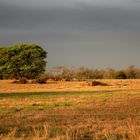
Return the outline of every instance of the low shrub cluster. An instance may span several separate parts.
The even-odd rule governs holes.
[[[43,74],[39,76],[35,79],[31,81],[33,82],[30,83],[37,84],[46,84],[47,82],[46,83],[47,79],[47,78],[45,74],[43,76]]]
[[[15,80],[11,83],[20,84],[27,84],[28,82],[29,81],[25,78],[21,78],[23,79]]]
[[[102,82],[96,81],[92,81],[91,84],[91,86],[108,86],[108,84]]]
[[[31,82],[29,82],[26,78],[18,79],[20,80],[15,80],[11,83],[16,84],[25,84],[29,83],[34,84],[46,84],[47,83],[47,79],[45,75],[42,75],[40,76],[35,79],[31,80]]]

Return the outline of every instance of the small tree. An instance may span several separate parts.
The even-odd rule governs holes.
[[[125,73],[126,72],[121,71],[117,71],[119,72],[116,72],[115,77],[117,79],[126,79],[127,77]]]
[[[1,75],[10,77],[18,79],[25,78],[33,78],[37,77],[37,76],[45,71],[46,62],[45,59],[48,53],[39,46],[35,44],[20,44],[22,45],[17,45],[9,47],[1,47],[0,50],[0,71]]]
[[[137,79],[138,77],[138,73],[136,68],[132,65],[133,66],[130,66],[125,70],[127,78],[130,79]]]

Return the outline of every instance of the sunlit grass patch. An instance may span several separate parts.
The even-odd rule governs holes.
[[[86,138],[90,139],[101,140],[99,139],[108,140],[139,140],[140,130],[140,88],[133,89],[129,87],[121,88],[116,86],[112,87],[100,87],[94,88],[89,90],[85,85],[80,84],[76,87],[85,86],[85,89],[75,90],[70,89],[69,85],[74,84],[68,82],[66,83],[62,82],[55,84],[49,84],[49,86],[61,86],[66,84],[66,87],[64,91],[56,90],[33,92],[25,92],[21,91],[8,93],[0,93],[0,140],[4,140],[5,137],[7,140],[16,139],[27,140],[32,139],[43,140],[41,139],[56,140],[72,140],[86,139]],[[47,85],[38,85],[42,88]]]

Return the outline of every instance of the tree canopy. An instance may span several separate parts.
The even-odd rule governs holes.
[[[0,77],[2,78],[6,77],[4,78],[10,77],[11,78],[15,78],[19,79],[24,77],[27,78],[33,78],[37,77],[37,76],[45,71],[46,63],[45,58],[47,57],[47,53],[44,49],[39,46],[35,44],[18,44],[20,45],[16,45],[8,47],[0,47]]]

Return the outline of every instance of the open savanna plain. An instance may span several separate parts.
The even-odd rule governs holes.
[[[97,80],[109,84],[106,86],[90,86],[87,81],[81,82],[47,82],[47,84],[13,84],[11,80],[1,80],[0,83],[0,140],[140,140],[140,80]]]

